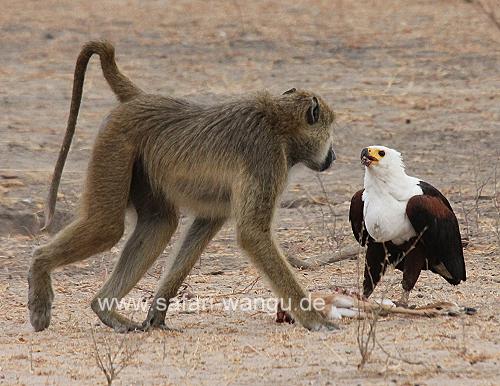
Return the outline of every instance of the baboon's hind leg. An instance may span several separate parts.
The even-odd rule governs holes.
[[[86,259],[91,256],[109,249],[119,240],[123,232],[119,225],[114,225],[114,230],[94,227],[84,220],[76,220],[59,233],[52,242],[35,250],[32,263],[28,274],[29,290],[29,298],[28,305],[30,312],[30,321],[36,332],[49,327],[51,315],[51,307],[54,296],[52,288],[50,274],[53,269],[74,262]]]
[[[137,222],[134,231],[127,242],[121,255],[110,277],[102,288],[92,301],[92,308],[103,323],[119,332],[124,332],[141,329],[141,325],[135,323],[118,313],[115,309],[119,302],[138,282],[165,248],[177,227],[179,215],[177,209],[162,197],[153,194],[149,188],[147,178],[142,174],[134,173],[131,190],[131,199],[137,212]]]
[[[225,222],[224,218],[215,219],[195,218],[183,240],[179,250],[166,274],[162,279],[158,290],[151,305],[146,319],[143,324],[142,329],[147,330],[155,327],[168,329],[165,324],[165,318],[170,300],[175,297],[179,288],[210,241],[220,229]]]
[[[87,174],[86,189],[83,196],[81,213],[77,219],[62,230],[47,244],[35,250],[28,276],[29,287],[28,302],[31,323],[36,331],[40,331],[48,327],[50,323],[52,302],[54,296],[51,283],[50,272],[56,268],[85,259],[91,256],[109,249],[118,242],[123,233],[125,209],[127,204],[133,161],[133,153],[131,149],[127,148],[125,139],[117,135],[111,137],[102,132],[97,139]]]

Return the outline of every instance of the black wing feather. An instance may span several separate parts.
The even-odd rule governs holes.
[[[448,201],[438,190],[428,183],[420,182],[419,185],[422,189],[424,195],[418,195],[411,198],[408,202],[406,212],[409,219],[417,234],[422,234],[422,239],[430,263],[436,265],[442,262],[450,274],[451,278],[442,276],[452,284],[457,284],[466,280],[466,272],[460,233],[457,219]]]
[[[366,229],[364,222],[364,216],[363,212],[364,208],[364,203],[362,197],[364,190],[364,188],[354,194],[351,200],[350,210],[349,214],[349,218],[354,236],[358,242],[361,246],[365,246],[368,240],[371,239]]]

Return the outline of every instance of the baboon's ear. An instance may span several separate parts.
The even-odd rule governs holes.
[[[307,111],[306,116],[306,117],[308,124],[312,125],[318,122],[320,113],[320,109],[318,99],[314,96],[311,100],[311,104]]]
[[[283,93],[282,95],[286,95],[294,93],[296,90],[296,88],[292,88],[284,92]]]

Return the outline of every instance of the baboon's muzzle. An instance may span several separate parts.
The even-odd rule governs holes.
[[[334,151],[332,147],[330,147],[327,156],[324,161],[319,170],[321,172],[327,170],[332,164],[336,159],[336,156]]]

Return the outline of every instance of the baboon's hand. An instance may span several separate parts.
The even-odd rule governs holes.
[[[312,310],[308,311],[303,311],[299,313],[296,313],[295,318],[302,326],[311,331],[319,331],[324,329],[330,331],[339,330],[338,325],[331,321],[326,318],[323,314],[316,310]]]
[[[323,321],[323,323],[319,330],[333,331],[340,330],[340,328],[337,324],[330,320],[325,318]]]
[[[333,331],[339,329],[338,325],[333,322],[329,320],[320,313],[321,320],[315,324],[307,324],[307,326],[304,324],[302,325],[312,331],[319,331],[324,330]],[[277,311],[276,323],[284,323],[295,324],[295,319],[287,311],[283,311],[281,308]]]

